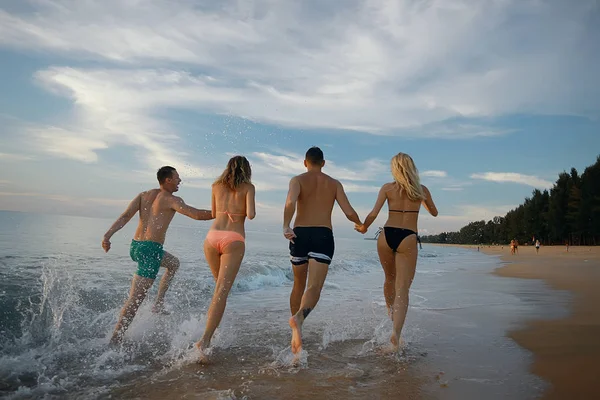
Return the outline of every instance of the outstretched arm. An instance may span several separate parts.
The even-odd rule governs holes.
[[[102,245],[103,249],[107,252],[109,251],[111,245],[110,240],[113,235],[118,231],[123,228],[140,209],[141,199],[141,192],[132,200],[126,209],[113,224],[105,234],[103,238]]]
[[[385,187],[385,184],[380,190],[377,197],[376,202],[371,212],[368,214],[362,227],[359,231],[365,233],[373,222],[374,222],[378,215],[387,198]]]
[[[247,192],[246,197],[246,214],[247,218],[251,220],[255,218],[256,214],[255,203],[255,189],[254,185],[251,185]]]
[[[172,209],[184,215],[196,220],[210,220],[214,218],[212,210],[198,209],[195,208],[186,204],[182,198],[173,195],[173,199],[171,205]]]
[[[426,199],[422,202],[424,206],[431,215],[435,217],[438,215],[438,211],[436,206],[433,200],[430,192],[426,186],[422,185],[422,187],[426,196]]]
[[[290,227],[291,221],[296,210],[296,206],[298,198],[300,194],[300,184],[295,177],[290,180],[288,193],[285,204],[284,208],[283,225],[283,232],[285,237],[293,242],[295,235],[293,231]]]
[[[338,181],[336,181],[337,187],[336,196],[336,200],[344,213],[346,215],[347,219],[353,222],[358,225],[362,224],[358,215],[351,205],[347,197],[342,184]]]

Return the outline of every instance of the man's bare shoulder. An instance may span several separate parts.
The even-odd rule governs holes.
[[[160,192],[160,189],[148,189],[150,190],[143,191],[139,193],[137,197],[141,198],[142,201],[144,201],[148,199],[152,199],[157,197]]]

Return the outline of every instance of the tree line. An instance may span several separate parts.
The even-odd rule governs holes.
[[[600,245],[600,155],[594,164],[587,167],[581,176],[574,167],[569,173],[565,172],[560,173],[552,189],[541,191],[537,189],[520,205],[503,216],[497,216],[488,221],[482,220],[469,223],[456,232],[445,232],[421,237],[422,242],[435,243],[470,244],[505,244],[515,239],[522,243],[531,242],[537,239],[543,244]]]

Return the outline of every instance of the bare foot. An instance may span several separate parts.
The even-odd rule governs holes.
[[[292,336],[291,347],[292,353],[297,354],[302,351],[302,343],[301,330],[302,324],[296,316],[292,316],[289,320],[289,324],[292,329]]]
[[[207,344],[206,346],[202,340],[199,340],[195,345],[196,350],[198,351],[199,355],[197,362],[197,363],[202,364],[208,364],[209,362],[209,358],[210,352]]]
[[[397,336],[394,334],[392,334],[389,344],[380,346],[376,349],[376,353],[380,354],[381,355],[386,355],[395,354],[399,353],[400,349],[404,347],[404,342],[402,339],[398,340]]]
[[[152,312],[156,314],[165,315],[170,315],[171,313],[165,309],[164,305],[154,305],[152,308]]]
[[[110,340],[109,345],[109,346],[114,347],[121,345],[123,341],[123,335],[119,333],[114,333]]]
[[[391,345],[394,351],[397,352],[402,348],[403,348],[405,344],[403,340],[400,338],[399,340],[396,334],[395,333],[391,335],[390,340]]]

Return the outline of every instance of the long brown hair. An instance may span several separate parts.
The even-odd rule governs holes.
[[[408,154],[403,153],[399,153],[391,159],[391,169],[395,182],[403,189],[404,189],[409,199],[413,201],[424,200],[426,197],[421,185],[418,172],[413,160]]]
[[[226,168],[223,172],[220,177],[215,180],[214,184],[222,184],[235,191],[242,183],[251,183],[251,167],[249,161],[243,156],[234,156],[229,160]]]

